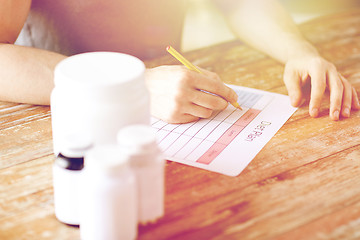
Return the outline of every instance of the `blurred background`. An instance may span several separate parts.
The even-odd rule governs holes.
[[[216,8],[212,6],[209,0],[188,0],[191,2],[189,10],[187,14],[185,22],[182,46],[182,51],[188,51],[196,49],[231,40],[235,38],[231,32],[229,31],[223,18]],[[279,0],[289,12],[297,24],[310,20],[319,16],[325,15],[350,9],[357,7],[358,9],[360,6],[360,0]]]

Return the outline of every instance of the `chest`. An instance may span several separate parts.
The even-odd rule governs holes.
[[[163,51],[165,46],[171,44],[176,46],[180,46],[181,35],[187,4],[187,0],[155,0],[151,1],[143,0],[81,0],[75,1],[65,0],[59,1],[33,0],[32,10],[40,12],[46,16],[52,23],[61,38],[66,40],[67,44],[70,45],[74,53],[89,51],[101,50],[120,51],[135,55],[141,58],[157,57],[159,50]]]

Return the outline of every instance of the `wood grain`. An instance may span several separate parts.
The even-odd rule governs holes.
[[[165,215],[158,223],[139,227],[139,239],[320,239],[360,239],[360,112],[352,111],[352,117],[335,122],[329,120],[328,113],[329,100],[325,99],[322,105],[322,110],[319,118],[313,119],[308,116],[308,106],[301,107],[278,132],[239,176],[230,177],[172,162],[166,163],[166,184]],[[0,239],[79,239],[79,230],[59,223],[54,216],[51,167],[53,161],[50,107],[0,102]],[[282,80],[283,66],[279,63],[238,41],[234,41],[186,53],[185,56],[195,64],[218,73],[226,83],[245,86],[285,94],[287,93]],[[320,18],[299,26],[305,37],[311,41],[328,60],[332,61],[343,75],[360,91],[360,9]],[[165,64],[179,64],[170,55],[145,63],[149,68]]]

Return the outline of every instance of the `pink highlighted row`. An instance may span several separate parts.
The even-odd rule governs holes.
[[[206,164],[209,164],[228,146],[233,140],[261,111],[256,109],[249,109],[246,113],[237,120],[219,139],[195,162]]]

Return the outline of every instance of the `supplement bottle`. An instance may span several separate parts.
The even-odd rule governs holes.
[[[138,216],[140,224],[146,224],[150,222],[155,222],[156,220],[164,215],[164,160],[157,144],[154,129],[147,125],[130,125],[120,130],[117,137],[118,143],[123,154],[128,156],[131,167],[135,174],[137,182],[138,200]]]
[[[137,197],[135,179],[134,175],[128,165],[127,158],[119,151],[119,147],[115,145],[103,145],[96,146],[87,153],[85,157],[85,166],[83,170],[81,181],[80,228],[81,240],[131,240],[136,238],[137,234]]]
[[[53,166],[53,176],[54,200],[55,214],[58,220],[69,225],[73,225],[75,226],[79,225],[79,211],[78,207],[79,199],[79,184],[84,162],[84,155],[91,147],[91,141],[88,136],[72,135],[65,136],[64,144],[61,151],[55,159]]]

